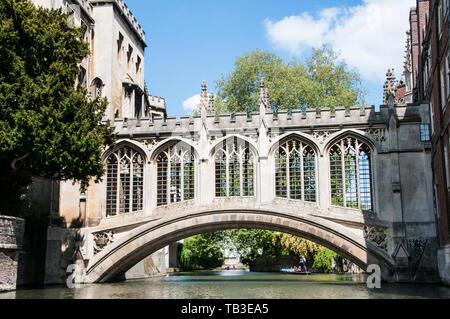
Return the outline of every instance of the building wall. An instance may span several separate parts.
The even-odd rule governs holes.
[[[123,10],[115,1],[105,1],[99,2],[93,1],[93,18],[95,19],[96,27],[95,47],[94,60],[102,63],[96,63],[94,75],[103,81],[104,85],[103,96],[108,98],[110,104],[106,112],[106,118],[113,119],[116,117],[123,118],[130,118],[134,117],[134,110],[135,100],[137,95],[142,95],[144,91],[144,83],[145,61],[144,57],[145,43],[145,39],[134,30],[130,25],[130,19],[134,19],[133,17],[129,18]],[[124,109],[124,103],[125,87],[128,87],[131,92],[128,113]],[[119,34],[123,37],[119,45]],[[140,58],[140,63],[138,68],[135,66]],[[132,51],[128,50],[132,47]]]
[[[419,47],[422,51],[415,62],[418,69],[418,77],[421,81],[416,84],[421,99],[425,102],[429,102],[431,118],[433,183],[436,215],[438,222],[439,249],[438,253],[439,265],[443,282],[450,283],[450,243],[449,236],[450,220],[449,216],[450,212],[449,195],[450,190],[449,161],[449,134],[448,130],[450,114],[450,79],[449,66],[450,62],[449,51],[449,8],[450,4],[448,0],[431,0],[429,1],[417,1],[416,14],[426,7],[426,14],[423,43]],[[412,26],[411,32],[417,32]]]
[[[115,109],[119,111],[118,117],[123,118],[124,82],[134,84],[132,98],[130,102],[131,110],[134,110],[135,91],[148,94],[145,87],[144,77],[145,67],[145,34],[123,0],[108,0],[104,1],[86,0],[31,0],[34,5],[48,9],[61,9],[63,13],[70,15],[67,21],[75,27],[85,26],[86,30],[83,39],[88,45],[90,53],[78,66],[83,70],[75,81],[75,85],[81,85],[87,89],[89,98],[96,98],[96,80],[101,79],[101,98],[108,98],[109,104],[104,119],[115,119]],[[104,189],[93,183],[84,194],[80,192],[80,184],[72,181],[55,181],[36,178],[29,191],[29,197],[43,213],[45,220],[34,229],[27,229],[24,248],[21,252],[20,285],[64,283],[65,269],[76,257],[79,238],[75,238],[76,231],[79,227],[96,225],[100,222],[104,208]],[[146,99],[149,114],[155,112],[165,117],[165,99],[160,97],[158,102]],[[118,40],[119,31],[124,37],[119,59]],[[133,47],[133,53],[130,58],[130,63],[127,63],[127,50],[129,44]],[[159,265],[160,253],[149,257]],[[138,55],[142,61],[136,70]],[[152,273],[147,266],[146,274]],[[165,267],[157,266],[164,271]],[[129,117],[135,117],[133,112]],[[142,105],[144,109],[144,97]]]

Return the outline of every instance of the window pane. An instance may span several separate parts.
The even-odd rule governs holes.
[[[130,172],[131,168],[129,158],[122,158],[120,165],[120,174],[119,197],[119,214],[129,213],[130,209]]]
[[[254,187],[255,181],[254,177],[255,169],[255,165],[253,155],[248,147],[247,143],[242,143],[235,137],[232,142],[224,145],[221,149],[216,152],[215,159],[215,179],[216,197],[230,197],[251,196],[255,195]]]
[[[135,154],[133,162],[133,208],[132,206],[133,211],[139,211],[143,209],[143,167],[144,163],[141,154]]]
[[[301,200],[302,198],[302,188],[301,175],[302,173],[301,160],[296,151],[293,151],[290,156],[289,167],[290,177],[289,181],[290,185],[290,198],[296,200]]]
[[[330,169],[331,191],[331,197],[332,205],[339,206],[344,206],[343,193],[343,186],[342,163],[342,153],[338,146],[336,146],[331,150],[330,163]]]
[[[106,213],[107,216],[113,216],[117,214],[117,183],[118,165],[116,155],[112,153],[109,157],[107,161],[107,180]]]
[[[362,150],[359,155],[359,159],[360,181],[361,203],[361,210],[372,210],[372,198],[371,183],[370,170],[371,172],[369,152]]]
[[[216,181],[216,196],[219,197],[226,197],[227,195],[227,182],[226,161],[226,156],[224,152],[223,151],[219,151],[216,155],[215,167]]]
[[[279,197],[283,198],[287,198],[287,158],[286,153],[284,149],[280,148],[280,149],[276,156],[276,173],[275,177],[276,181],[276,196]]]
[[[158,206],[164,205],[168,205],[167,196],[167,189],[168,161],[167,156],[165,153],[161,153],[158,157],[157,162],[157,197],[157,202]]]
[[[345,177],[346,207],[354,208],[358,208],[358,203],[357,188],[358,190],[356,171],[356,155],[354,150],[350,150],[345,156]]]
[[[229,158],[229,179],[230,177],[229,186],[229,196],[233,197],[236,196],[241,196],[240,189],[240,165],[239,156],[235,153],[233,153]]]
[[[247,148],[244,153],[243,166],[243,196],[254,196],[254,172],[253,157],[251,153]]]
[[[422,124],[420,127],[421,140],[422,142],[426,142],[431,140],[430,135],[430,126],[427,124]]]
[[[315,160],[314,151],[309,147],[305,149],[303,156],[304,168],[304,185],[305,201],[312,202],[316,202],[316,187]]]
[[[194,157],[192,154],[188,154],[185,156],[184,163],[184,200],[189,200],[194,199],[195,195],[195,188],[194,181],[195,177],[194,172]]]

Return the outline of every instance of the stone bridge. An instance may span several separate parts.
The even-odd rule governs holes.
[[[171,243],[199,233],[227,229],[250,228],[274,230],[306,238],[334,250],[364,269],[371,264],[380,264],[385,281],[436,281],[436,223],[433,204],[428,110],[426,105],[396,105],[392,95],[387,105],[326,109],[319,113],[309,110],[279,111],[275,113],[269,103],[267,90],[261,82],[260,112],[215,115],[213,94],[207,95],[206,84],[202,86],[200,112],[198,116],[161,119],[157,118],[119,119],[114,122],[118,139],[117,146],[103,154],[107,172],[102,183],[91,185],[84,197],[86,226],[82,230],[83,241],[80,250],[87,274],[84,282],[107,282],[119,277],[141,260]],[[61,187],[62,214],[70,217],[70,199],[75,186],[67,183]]]

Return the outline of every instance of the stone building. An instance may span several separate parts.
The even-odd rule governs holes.
[[[86,88],[90,98],[107,98],[109,103],[104,119],[109,120],[133,118],[137,117],[166,118],[166,106],[164,98],[149,94],[144,78],[146,40],[144,31],[123,0],[31,0],[35,5],[48,9],[61,9],[68,17],[69,26],[85,28],[83,40],[89,45],[90,54],[79,64],[80,72],[75,84]],[[64,227],[76,227],[88,223],[85,219],[86,213],[90,208],[88,204],[89,192],[80,194],[79,185],[70,182],[64,183],[36,178],[30,189],[29,196],[48,216],[49,231],[45,234],[39,235],[42,242],[47,241],[47,247],[38,247],[30,241],[26,242],[21,257],[28,264],[34,263],[31,268],[46,268],[41,270],[35,270],[31,273],[20,273],[19,284],[48,283],[61,283],[60,272],[64,273],[59,263],[55,267],[55,260],[70,259],[72,255],[57,254],[63,244],[73,247],[69,242],[75,240],[76,236],[72,231],[60,231],[61,220]],[[41,255],[46,256],[44,261],[37,261]],[[156,266],[150,269],[166,269]],[[153,264],[149,260],[146,265]]]
[[[449,237],[450,221],[450,164],[449,160],[450,142],[449,128],[450,120],[450,71],[449,66],[450,62],[449,41],[449,8],[450,4],[448,0],[417,1],[417,6],[411,9],[411,33],[413,37],[413,58],[415,102],[424,103],[429,103],[431,118],[432,162],[436,213],[439,226],[439,243],[438,260],[441,277],[445,283],[450,284],[450,241]]]

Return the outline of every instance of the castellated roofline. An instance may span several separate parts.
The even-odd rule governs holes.
[[[148,96],[149,102],[151,106],[152,107],[160,109],[166,109],[165,98],[163,97],[151,95],[149,94]]]
[[[288,131],[293,130],[310,131],[332,128],[347,127],[351,128],[366,127],[386,127],[394,111],[395,117],[400,121],[421,123],[424,118],[424,109],[427,109],[423,105],[409,104],[407,105],[395,105],[392,111],[388,105],[381,105],[378,109],[374,106],[353,106],[349,108],[341,107],[336,107],[334,111],[325,108],[319,113],[314,110],[293,110],[291,113],[285,110],[280,110],[277,115],[270,111],[263,115],[257,111],[249,115],[245,113],[209,115],[203,120],[201,115],[194,116],[184,115],[178,120],[176,116],[169,116],[165,119],[160,117],[133,119],[116,119],[114,123],[118,136],[143,136],[155,134],[185,135],[194,133],[200,130],[204,123],[211,134],[223,132],[224,130],[237,132],[250,131],[257,133],[264,122],[268,130]]]
[[[120,11],[125,20],[129,25],[131,29],[135,32],[139,39],[146,48],[146,43],[145,32],[138,22],[130,10],[126,5],[124,0],[89,0],[91,4],[95,5],[96,4],[110,3],[114,4],[116,8]]]

